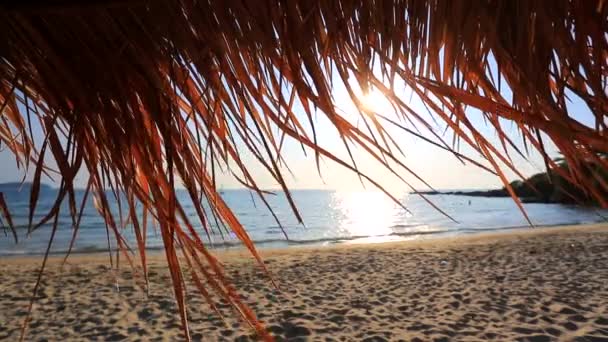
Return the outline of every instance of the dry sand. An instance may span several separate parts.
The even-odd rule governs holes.
[[[224,252],[221,256],[241,293],[279,340],[403,341],[474,341],[479,340],[522,341],[608,341],[608,226],[595,225],[544,229],[528,229],[505,233],[398,243],[264,250],[265,260],[282,288],[281,292],[274,290],[244,252]],[[121,290],[116,292],[115,279],[109,270],[107,256],[79,255],[70,258],[69,265],[61,270],[57,259],[52,260],[45,275],[26,340],[106,340],[182,340],[168,274],[160,257],[153,259],[150,273],[151,291],[148,299],[134,284],[127,266],[117,272]],[[0,259],[0,339],[16,340],[41,259],[28,257]],[[249,340],[248,331],[240,326],[224,305],[221,309],[230,316],[226,327],[202,300],[191,291],[190,320],[194,341]]]

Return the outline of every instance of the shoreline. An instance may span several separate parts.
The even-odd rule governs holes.
[[[372,341],[485,340],[563,341],[608,339],[608,224],[516,229],[508,232],[496,232],[420,240],[365,244],[344,244],[298,248],[261,249],[260,253],[281,290],[276,289],[245,250],[214,251],[243,299],[279,340],[316,341],[334,340],[345,341],[368,339]],[[26,338],[56,340],[174,340],[183,338],[164,257],[161,253],[149,253],[150,294],[148,298],[136,285],[130,267],[121,261],[120,270],[110,270],[107,253],[71,255],[64,269],[59,267],[63,256],[50,256]],[[41,260],[40,256],[0,258],[0,322],[10,322],[0,328],[0,339],[16,339]],[[228,307],[220,302],[218,306],[228,323],[222,323],[188,281],[190,327],[194,341],[252,341],[249,331],[241,325]]]
[[[439,241],[455,239],[460,239],[479,236],[480,237],[489,238],[494,235],[504,236],[513,233],[543,232],[557,230],[584,229],[591,229],[595,227],[608,226],[608,222],[600,222],[576,224],[561,224],[537,226],[520,226],[493,228],[467,229],[448,231],[426,231],[406,233],[396,233],[388,235],[351,237],[347,238],[330,238],[306,241],[296,240],[276,240],[255,242],[257,250],[261,253],[268,251],[299,249],[332,248],[344,245],[369,245],[399,243],[415,243],[419,241]],[[240,242],[215,243],[214,246],[207,244],[208,249],[213,253],[222,253],[246,250]],[[74,249],[69,256],[94,255],[107,255],[108,249]],[[16,253],[0,254],[0,262],[5,258],[14,258],[43,257],[44,253],[39,252],[35,253]],[[52,251],[49,255],[49,259],[54,258],[64,258],[66,251]],[[145,250],[151,255],[162,253],[163,247],[152,247]],[[111,252],[116,254],[116,248]]]

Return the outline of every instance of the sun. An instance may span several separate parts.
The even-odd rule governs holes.
[[[373,112],[381,114],[387,114],[388,111],[392,111],[392,107],[389,100],[382,92],[377,89],[374,89],[362,94],[359,99],[364,109]]]

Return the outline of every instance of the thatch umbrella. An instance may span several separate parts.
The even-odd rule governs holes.
[[[134,261],[109,210],[105,189],[126,194],[141,261],[145,272],[144,221],[137,217],[134,205],[138,201],[158,220],[184,330],[188,336],[181,263],[186,263],[202,294],[211,289],[230,302],[246,321],[263,337],[266,332],[222,276],[222,270],[193,227],[174,191],[178,180],[186,187],[204,228],[209,229],[209,219],[201,207],[201,197],[210,203],[214,214],[260,259],[245,230],[215,190],[215,167],[226,167],[247,187],[264,197],[240,156],[246,149],[282,186],[298,218],[281,170],[281,149],[285,136],[314,151],[317,160],[328,157],[380,187],[357,169],[353,161],[338,158],[318,144],[314,130],[313,111],[327,116],[346,145],[362,148],[397,175],[410,171],[402,162],[385,127],[392,123],[362,107],[353,88],[376,88],[385,93],[405,122],[428,128],[434,141],[448,149],[425,120],[394,89],[394,84],[405,84],[422,99],[429,111],[451,129],[457,139],[483,156],[510,191],[503,169],[516,170],[506,151],[517,146],[503,130],[501,119],[509,119],[518,126],[527,148],[540,152],[548,168],[561,172],[544,150],[547,138],[561,151],[571,167],[562,176],[607,206],[605,181],[585,168],[589,159],[606,168],[608,161],[595,156],[608,151],[605,134],[608,105],[606,96],[608,11],[605,1],[462,1],[275,1],[119,0],[79,1],[4,1],[0,6],[0,140],[15,156],[18,165],[34,171],[30,218],[36,206],[41,174],[54,172],[45,166],[45,154],[57,163],[60,186],[55,205],[42,222],[31,222],[31,230],[51,220],[56,231],[60,203],[68,200],[76,228],[80,213],[74,195],[74,178],[79,169],[86,169],[90,175],[88,187],[127,261]],[[359,108],[365,129],[358,129],[336,109],[332,96],[332,80],[342,81]],[[595,127],[584,126],[567,109],[568,94],[580,97],[595,117]],[[500,143],[496,146],[472,124],[466,107],[478,108],[497,133]],[[39,120],[46,137],[39,147],[33,143],[31,121]],[[293,112],[294,103],[303,105],[306,121]],[[11,222],[2,196],[0,203],[7,224]],[[512,92],[512,99],[505,98],[503,88]]]

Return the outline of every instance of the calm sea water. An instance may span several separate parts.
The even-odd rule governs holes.
[[[267,198],[288,235],[287,241],[271,214],[261,201],[245,190],[225,190],[222,195],[259,247],[281,247],[308,244],[329,244],[341,242],[370,242],[427,238],[451,234],[466,234],[526,226],[526,221],[513,202],[507,198],[489,198],[435,195],[428,198],[459,222],[453,222],[438,212],[416,195],[406,194],[398,198],[411,212],[406,211],[380,192],[366,191],[353,192],[343,191],[305,190],[294,191],[293,196],[304,219],[304,225],[298,224],[282,192]],[[44,253],[51,231],[51,224],[45,225],[26,238],[29,204],[29,189],[25,187],[19,191],[13,188],[1,189],[7,201],[20,237],[19,243],[15,244],[10,232],[0,233],[0,255]],[[525,204],[526,211],[535,225],[581,224],[605,221],[608,212],[574,206],[554,204]],[[75,247],[76,251],[108,250],[105,224],[89,199],[85,209]],[[72,235],[71,220],[66,206],[60,217],[59,226],[52,248],[53,253],[66,252]],[[34,221],[40,219],[52,205],[55,198],[55,189],[43,187]],[[234,235],[212,235],[215,248],[239,246]],[[149,229],[147,246],[153,249],[162,247],[161,237],[155,229]],[[186,204],[185,208],[194,223],[198,222],[192,204]],[[134,241],[132,230],[127,228],[124,233],[128,240]],[[180,193],[180,197],[186,198],[186,193]],[[205,236],[199,225],[201,236]],[[80,191],[76,197],[83,196]],[[115,201],[112,206],[117,209]]]

